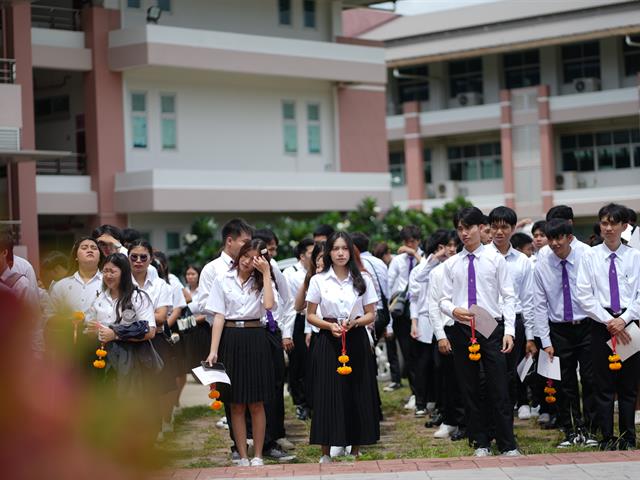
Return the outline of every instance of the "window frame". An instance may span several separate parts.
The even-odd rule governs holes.
[[[506,53],[502,55],[502,60],[503,80],[506,89],[523,88],[534,87],[541,84],[540,49],[529,49],[515,52]],[[524,85],[522,81],[525,77],[525,71],[529,70],[537,68],[538,83],[530,85]],[[506,66],[505,59],[509,56],[514,56],[516,55],[520,55],[522,60],[522,64],[515,66]],[[515,86],[510,86],[508,80],[508,73],[519,73],[521,85]],[[534,51],[537,55],[537,63],[526,63],[525,55]]]
[[[483,95],[484,93],[484,82],[483,75],[484,63],[482,57],[473,57],[468,59],[449,61],[447,64],[448,84],[449,90],[449,98],[452,99],[456,98],[460,93],[474,92]],[[465,73],[451,74],[452,66],[465,64]],[[474,79],[478,76],[480,87],[478,91],[468,87],[470,83],[469,79]],[[456,91],[459,89],[455,85],[456,80],[459,80],[464,78],[467,85],[466,90]],[[480,61],[479,70],[469,70],[469,64],[475,61]]]
[[[318,7],[317,0],[302,0],[302,24],[304,29],[313,30],[318,30]],[[307,12],[306,8],[307,4],[313,4],[313,26],[307,25]]]
[[[278,25],[281,27],[292,28],[294,24],[293,5],[293,0],[276,0],[277,4],[277,9],[276,7],[278,18]],[[289,23],[282,23],[281,18],[282,13],[281,6],[281,2],[288,2],[289,8],[288,13],[289,11]]]
[[[585,64],[589,62],[589,60],[593,61],[594,57],[597,61],[598,73],[594,78],[602,79],[602,74],[601,55],[600,44],[598,40],[592,40],[594,41],[581,42],[562,45],[560,49],[562,80],[565,85],[570,84],[577,79],[582,78],[590,78],[594,76],[585,74]],[[567,67],[574,64],[580,64],[581,75],[568,79],[567,71]],[[581,56],[568,59],[565,56],[565,52],[572,47],[579,47],[581,50]],[[586,45],[597,45],[597,55],[593,56],[587,56],[583,53]]]
[[[311,155],[322,155],[322,127],[321,123],[322,121],[321,106],[321,102],[307,102],[306,105],[307,141],[307,153]],[[312,151],[311,146],[311,140],[310,129],[315,126],[318,130],[318,151]],[[317,107],[318,118],[315,120],[310,119],[309,111],[310,107]]]
[[[480,142],[471,144],[461,144],[449,145],[447,148],[447,160],[449,177],[449,181],[468,182],[501,180],[504,176],[500,142]],[[493,162],[493,172],[491,176],[484,177],[484,168],[483,163],[488,160]],[[490,154],[484,154],[480,153],[480,148],[488,146],[492,149]],[[473,166],[474,178],[470,178],[468,173],[465,174],[465,169],[468,169]],[[458,175],[454,175],[454,168],[458,168],[460,178],[454,178]],[[458,151],[458,155],[451,155],[454,148]],[[473,148],[473,154],[466,154],[465,150],[470,152]]]
[[[127,7],[128,9],[137,10],[141,10],[143,1],[142,0],[138,0],[138,6],[136,7],[132,6],[129,4],[130,0],[127,0]]]
[[[282,145],[284,154],[291,156],[298,156],[299,152],[299,138],[297,114],[297,101],[289,99],[285,99],[281,101],[280,108],[280,114],[282,123],[283,141]],[[292,127],[295,133],[295,150],[291,151],[287,150],[287,127]],[[287,104],[291,104],[293,113],[293,118],[286,118],[285,113],[285,107]]]
[[[625,77],[634,77],[640,74],[640,47],[632,47],[626,44],[626,37],[622,36],[622,42],[623,68]],[[627,59],[636,57],[636,61],[638,62],[638,67],[637,71],[630,73],[628,71]],[[640,43],[640,35],[630,35],[632,41]]]
[[[149,148],[149,129],[148,106],[148,92],[139,90],[130,90],[130,108],[131,130],[131,149],[148,150]],[[139,146],[135,145],[135,118],[144,118],[145,122],[145,146]],[[134,95],[142,95],[144,98],[144,111],[134,111]]]
[[[592,131],[581,133],[571,133],[559,136],[558,143],[560,151],[560,173],[576,171],[582,173],[591,172],[595,174],[599,172],[634,169],[640,169],[640,131],[632,127],[607,130]],[[617,167],[618,160],[617,155],[619,150],[627,148],[628,156],[628,166]],[[581,168],[585,158],[577,157],[577,153],[591,157],[588,161],[592,162],[593,168]],[[611,166],[603,167],[603,161],[605,157],[602,152],[609,149],[611,156]],[[616,134],[627,134],[627,140],[623,142],[615,140]],[[610,140],[606,143],[601,141],[602,137],[609,135]],[[573,155],[573,160],[564,160],[566,155]],[[567,161],[573,162],[569,165],[575,165],[575,168],[567,168]],[[563,147],[564,142],[570,143],[573,145]],[[588,139],[589,145],[586,145]]]
[[[160,102],[160,127],[161,147],[162,151],[177,151],[178,149],[177,115],[177,94],[172,92],[162,92],[159,94]],[[163,126],[164,120],[174,120],[174,135],[175,135],[173,147],[165,147],[164,131]],[[164,97],[173,97],[173,113],[162,112],[162,102]]]

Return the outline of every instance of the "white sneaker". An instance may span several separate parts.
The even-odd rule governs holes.
[[[416,418],[421,418],[426,417],[427,413],[427,410],[425,409],[419,409],[421,410],[416,410],[414,415],[415,415]]]
[[[332,463],[332,458],[328,455],[322,455],[319,461],[320,464],[328,464]]]
[[[550,414],[546,413],[543,413],[539,415],[537,422],[540,424],[545,424],[550,422],[551,421]]]
[[[415,410],[416,404],[415,399],[415,395],[411,395],[411,396],[408,401],[404,406],[404,409],[409,410]]]
[[[331,446],[330,449],[330,457],[333,458],[346,455],[345,454],[345,448],[340,446]]]
[[[531,416],[532,418],[536,418],[539,417],[540,413],[540,407],[539,405],[535,407],[531,407]]]
[[[251,459],[250,464],[251,467],[255,467],[264,466],[264,462],[263,459],[258,457],[255,457]]]
[[[247,467],[251,466],[251,463],[248,458],[242,458],[238,461],[237,466],[242,467]]]
[[[486,457],[491,456],[491,452],[486,448],[477,448],[474,452],[474,456],[477,457]]]
[[[523,405],[519,407],[518,412],[518,418],[521,420],[527,420],[531,418],[531,409],[529,405]]]
[[[433,433],[434,438],[444,439],[448,438],[459,429],[458,428],[457,426],[452,426],[442,423],[436,432]]]
[[[502,456],[509,457],[515,457],[522,456],[521,451],[520,453],[518,449],[514,449],[512,450],[503,452],[502,455]]]
[[[221,428],[225,428],[223,427],[227,426],[227,420],[226,415],[224,418],[223,416],[220,420],[216,422],[216,427]]]
[[[636,410],[635,413],[635,420],[634,422],[636,425],[640,424],[640,410]]]
[[[427,412],[430,413],[431,413],[435,410],[436,404],[435,402],[427,402],[426,407]]]

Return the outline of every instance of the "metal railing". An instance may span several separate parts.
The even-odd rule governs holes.
[[[70,156],[55,159],[39,160],[36,163],[36,171],[37,175],[87,175],[87,168],[86,155],[82,154],[74,154]]]
[[[42,28],[56,29],[77,31],[82,30],[81,17],[81,11],[78,9],[67,8],[54,6],[40,5],[32,4],[31,8],[32,26]]]
[[[8,59],[0,58],[0,84],[14,84],[16,77],[16,64],[14,59]]]

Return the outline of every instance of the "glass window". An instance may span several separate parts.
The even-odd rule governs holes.
[[[475,145],[467,145],[460,147],[448,147],[449,170],[450,180],[468,181],[498,179],[502,177],[502,166],[500,154],[500,143],[486,143]]]
[[[279,0],[278,3],[279,25],[291,25],[292,23],[291,4],[291,0]]]
[[[180,241],[180,233],[178,232],[167,232],[166,235],[166,246],[167,250],[178,250],[181,248]]]
[[[389,169],[391,176],[391,186],[400,186],[405,185],[406,181],[405,174],[405,165],[404,152],[389,152]]]
[[[133,148],[147,148],[147,120],[146,97],[146,93],[132,93],[131,97],[132,132]]]
[[[284,151],[287,153],[297,153],[298,149],[297,136],[297,125],[295,111],[295,102],[289,101],[285,101],[282,105],[283,126],[284,140]]]
[[[591,77],[600,78],[600,58],[599,45],[598,41],[594,41],[583,43],[563,46],[561,50],[562,56],[563,71],[564,83],[569,83],[578,78],[584,78]]]
[[[127,0],[127,4],[128,8],[132,8],[139,9],[141,6],[141,0]]]
[[[640,158],[638,158],[638,148],[640,144],[640,129],[622,129],[621,130],[598,132],[585,134],[561,136],[560,141],[562,153],[562,171],[590,171],[634,168],[640,166]]]
[[[316,0],[304,0],[303,3],[304,22],[304,26],[308,28],[316,28]]]
[[[540,84],[540,69],[539,52],[537,49],[507,54],[503,55],[503,63],[505,79],[505,87],[508,89],[534,86]]]
[[[307,125],[308,147],[308,153],[317,154],[321,153],[321,138],[320,115],[320,105],[316,104],[307,104]]]
[[[482,58],[476,58],[449,62],[449,75],[450,97],[454,99],[459,93],[472,92],[482,93],[483,89],[482,76]]]
[[[164,12],[171,12],[171,0],[157,0],[157,5],[163,13]]]
[[[171,94],[163,94],[161,97],[161,124],[162,146],[163,150],[172,150],[177,148],[177,139],[176,126],[177,124],[175,102],[175,95]]]
[[[635,47],[627,45],[625,38],[626,37],[622,37],[623,49],[624,62],[625,68],[625,76],[634,76],[640,72],[640,47]],[[640,35],[634,35],[636,36],[631,36],[631,40],[636,43],[640,43]]]
[[[398,68],[399,78],[396,78],[398,94],[398,99],[400,104],[410,101],[429,101],[429,80],[428,82],[429,69],[428,65],[421,65],[421,66],[402,68]]]

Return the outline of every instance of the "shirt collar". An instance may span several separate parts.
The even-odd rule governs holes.
[[[615,252],[616,256],[620,257],[624,255],[626,246],[622,243],[620,245],[617,250],[614,251],[609,249],[604,242],[601,245],[601,250],[604,257],[604,258],[609,259],[610,255]]]
[[[77,271],[73,274],[73,278],[77,281],[84,285],[85,283],[81,276],[80,277],[79,271]],[[91,283],[95,280],[97,279],[101,280],[102,275],[100,271],[98,270],[94,276],[86,283]]]
[[[226,252],[222,251],[220,256],[226,265],[230,267],[232,265],[233,261],[232,257],[229,256]]]
[[[512,245],[510,245],[508,250],[506,254],[502,254],[502,253],[495,244],[495,243],[492,242],[491,244],[493,248],[494,248],[496,252],[502,255],[506,258],[512,256],[517,256],[516,250],[514,249]]]
[[[481,256],[483,254],[486,247],[484,244],[480,244],[480,245],[475,251],[471,252],[469,252],[465,246],[459,254],[463,257],[466,257],[467,255],[472,254],[477,258]]]
[[[304,265],[303,262],[299,261],[298,262],[296,265],[299,269],[300,270],[305,273],[307,272],[307,270]]]
[[[567,263],[571,264],[572,266],[575,265],[576,259],[576,249],[572,247],[570,252],[566,259]],[[554,259],[554,266],[558,268],[560,267],[563,260],[559,257],[552,251],[551,250],[553,261]]]
[[[331,278],[335,279],[336,282],[340,283],[347,282],[351,281],[351,274],[352,273],[348,272],[348,275],[345,280],[340,280],[337,276],[333,268],[333,266],[332,265],[328,271],[328,277]]]

